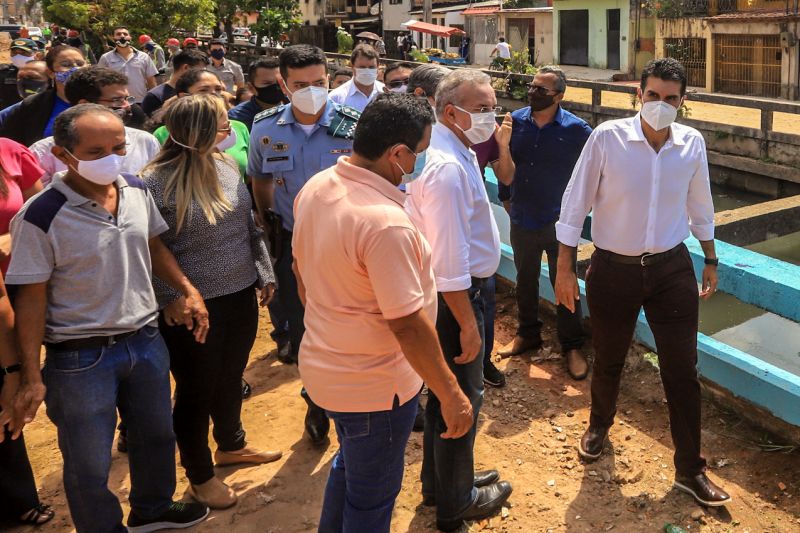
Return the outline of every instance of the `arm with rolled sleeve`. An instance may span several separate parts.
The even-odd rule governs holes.
[[[710,241],[714,239],[714,210],[712,197],[710,189],[710,183],[705,141],[701,138],[696,138],[697,145],[694,156],[698,159],[698,164],[694,174],[690,180],[687,198],[687,208],[691,233],[700,241]]]
[[[572,248],[577,247],[583,228],[584,220],[591,210],[597,193],[605,161],[603,139],[596,129],[589,137],[574,170],[568,185],[562,198],[561,212],[559,220],[556,224],[557,241]]]
[[[469,256],[471,235],[469,221],[468,206],[471,202],[468,196],[468,183],[463,169],[455,162],[435,164],[429,171],[433,174],[426,179],[420,209],[424,219],[425,235],[432,248],[432,263],[438,292],[453,292],[469,289],[471,281]]]

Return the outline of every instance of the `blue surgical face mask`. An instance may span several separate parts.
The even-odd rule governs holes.
[[[426,151],[422,152],[418,154],[409,149],[415,156],[415,165],[410,173],[406,173],[398,163],[396,163],[398,167],[403,173],[401,180],[401,184],[404,185],[410,183],[418,178],[425,166],[426,160]]]
[[[55,81],[62,85],[66,84],[66,83],[74,72],[78,70],[78,67],[73,67],[67,71],[59,72],[55,72]]]

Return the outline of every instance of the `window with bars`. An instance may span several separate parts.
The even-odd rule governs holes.
[[[735,94],[768,97],[781,97],[781,70],[782,52],[779,35],[726,35],[714,35],[715,57],[715,90]]]
[[[706,39],[698,38],[669,38],[664,40],[664,52],[666,57],[678,59],[687,71],[688,85],[695,87],[705,87],[706,83]]]

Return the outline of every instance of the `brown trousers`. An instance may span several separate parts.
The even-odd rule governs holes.
[[[586,277],[586,287],[595,356],[591,386],[591,426],[608,428],[613,424],[624,362],[631,343],[639,312],[643,308],[656,342],[661,377],[668,405],[672,437],[675,448],[674,462],[678,475],[693,476],[704,471],[706,463],[700,452],[701,430],[701,395],[696,367],[699,293],[688,250],[681,244],[681,249],[666,259],[647,266],[624,264],[611,261],[607,252],[598,249],[593,255]]]

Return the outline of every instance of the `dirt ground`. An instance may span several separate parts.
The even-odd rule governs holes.
[[[665,402],[657,371],[637,347],[631,350],[620,398],[618,422],[611,430],[610,443],[602,460],[588,466],[580,461],[575,447],[588,421],[589,383],[569,380],[558,357],[551,354],[555,347],[552,316],[545,319],[545,350],[500,362],[509,379],[505,389],[487,389],[480,417],[475,453],[477,469],[496,467],[515,487],[505,516],[471,525],[471,531],[568,532],[616,531],[629,533],[662,531],[666,523],[678,524],[691,532],[800,532],[800,453],[767,452],[768,438],[732,414],[704,403],[703,447],[711,467],[711,476],[733,494],[733,504],[718,510],[703,510],[687,496],[672,490],[672,454]],[[300,532],[316,530],[324,487],[336,443],[314,449],[303,436],[304,403],[299,396],[300,382],[296,367],[282,365],[271,355],[274,347],[269,337],[266,315],[245,376],[254,388],[253,397],[244,403],[243,418],[250,443],[264,449],[283,449],[284,457],[276,463],[254,467],[218,469],[218,475],[238,491],[240,502],[230,510],[214,512],[196,531],[263,532]],[[61,461],[54,430],[42,410],[25,434],[42,501],[54,505],[58,517],[38,531],[50,533],[72,531],[61,479]],[[421,505],[419,477],[422,454],[422,435],[414,433],[407,447],[406,477],[395,510],[392,530],[398,532],[434,532],[434,511]],[[515,310],[507,286],[499,293],[496,349],[511,339],[515,326]],[[126,457],[115,450],[110,485],[126,507],[129,484]],[[183,471],[179,466],[177,498],[188,499]],[[26,528],[9,528],[20,533]]]

